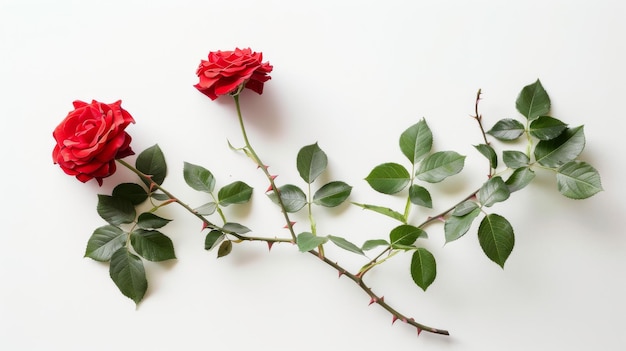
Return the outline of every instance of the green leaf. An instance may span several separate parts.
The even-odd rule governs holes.
[[[478,193],[477,197],[480,203],[484,206],[489,207],[498,202],[502,202],[509,198],[510,192],[508,187],[499,175],[491,178],[483,184]]]
[[[193,189],[199,191],[207,193],[211,193],[214,189],[215,185],[215,179],[211,172],[205,168],[201,166],[192,164],[184,161],[183,173],[185,182]]]
[[[475,202],[471,200],[468,200],[461,203],[455,207],[453,212],[452,215],[458,217],[463,216],[473,211],[478,208],[479,208],[479,205]]]
[[[168,224],[171,220],[160,217],[152,213],[148,212],[145,212],[139,215],[137,223],[138,227],[145,229],[157,229],[162,227]]]
[[[364,252],[359,247],[345,239],[345,238],[329,235],[328,238],[331,241],[336,245],[341,248],[348,251],[359,254],[364,255]]]
[[[297,156],[297,168],[302,179],[309,184],[313,182],[327,167],[327,156],[319,147],[317,143],[305,146],[299,152]]]
[[[125,245],[127,237],[127,234],[120,228],[110,225],[106,225],[96,229],[88,241],[85,256],[93,259],[97,261],[105,262],[110,260],[113,253]]]
[[[390,233],[390,240],[392,248],[398,248],[398,246],[408,246],[414,244],[417,239],[421,237],[427,237],[427,233],[423,230],[414,226],[405,224],[393,228]]]
[[[195,209],[195,210],[198,214],[206,216],[212,214],[216,211],[217,205],[215,202],[209,202]]]
[[[413,164],[417,163],[431,150],[433,141],[432,133],[424,119],[423,119],[405,130],[401,135],[399,142],[400,148],[402,152],[409,160]]]
[[[603,190],[601,184],[600,176],[597,170],[586,162],[578,161],[571,161],[558,168],[556,176],[558,189],[560,193],[567,197],[574,199],[586,199]]]
[[[388,194],[394,194],[400,191],[406,187],[410,180],[410,174],[402,165],[395,163],[385,163],[377,166],[373,169],[365,179],[373,189],[381,193]]]
[[[138,229],[130,233],[131,244],[134,250],[142,257],[150,261],[157,262],[176,258],[175,256],[173,244],[170,238],[158,231],[152,230]]]
[[[506,183],[511,193],[520,190],[525,187],[534,179],[535,175],[534,171],[533,171],[528,167],[522,167],[524,168],[519,168],[514,171],[511,176],[507,179],[505,183]]]
[[[150,194],[150,197],[158,201],[165,201],[170,200],[169,196],[166,195],[166,194],[155,192],[154,192]]]
[[[474,145],[474,146],[482,155],[486,157],[490,164],[490,167],[494,169],[497,168],[498,161],[497,159],[497,155],[494,149],[490,146],[486,144],[480,144],[478,145]]]
[[[222,228],[224,231],[231,232],[239,234],[244,234],[250,232],[251,230],[247,227],[238,223],[230,222],[224,224]]]
[[[507,167],[514,169],[528,166],[530,162],[530,158],[524,153],[519,151],[511,150],[504,150],[503,153],[503,161]]]
[[[144,202],[148,198],[148,194],[144,188],[141,185],[133,183],[123,183],[118,185],[114,188],[112,192],[112,196],[116,197],[123,198],[130,201],[134,206],[138,205]]]
[[[302,190],[294,185],[288,184],[278,188],[285,210],[289,213],[293,213],[298,211],[307,204],[306,196]],[[279,204],[277,193],[275,190],[267,194],[268,196],[274,203]]]
[[[463,169],[464,165],[465,156],[462,156],[453,151],[443,151],[434,153],[426,157],[421,163],[416,175],[420,180],[432,183],[436,183],[441,181],[450,176],[457,174]]]
[[[220,258],[226,256],[232,252],[232,241],[228,240],[224,240],[221,244],[218,249],[217,258]]]
[[[109,270],[110,276],[122,294],[133,300],[137,304],[141,301],[144,296],[147,289],[147,281],[144,267],[140,258],[130,252],[123,246],[115,252],[112,256]]]
[[[406,223],[406,220],[404,216],[398,212],[386,207],[376,206],[377,205],[362,204],[354,202],[351,203],[355,205],[367,210],[370,210],[384,215],[397,220],[403,223]]]
[[[557,137],[567,128],[567,124],[555,118],[547,116],[540,116],[531,122],[529,128],[529,133],[533,136],[541,140],[549,140]]]
[[[211,250],[221,243],[225,238],[226,237],[224,233],[220,231],[216,230],[212,230],[206,235],[205,240],[205,250]]]
[[[436,262],[434,256],[427,250],[423,248],[418,248],[413,254],[410,267],[410,270],[413,281],[421,288],[425,291],[434,281],[436,277]]]
[[[432,208],[432,201],[431,196],[427,189],[418,185],[414,184],[409,188],[409,198],[410,202],[416,205],[425,207]]]
[[[524,133],[525,129],[524,125],[520,122],[514,119],[501,119],[486,133],[491,135],[499,140],[506,141],[511,141],[517,139]]]
[[[164,155],[158,145],[156,144],[139,154],[136,160],[136,167],[140,172],[151,176],[152,181],[159,185],[161,185],[166,177],[167,169],[166,163]],[[150,185],[144,181],[148,186]]]
[[[328,241],[328,237],[322,237],[316,236],[309,232],[303,232],[297,235],[296,241],[300,252],[307,252],[316,248],[321,245],[322,245]]]
[[[352,187],[346,183],[341,181],[334,181],[324,185],[317,191],[315,193],[313,197],[313,203],[327,207],[334,207],[339,205],[345,201],[349,196],[351,192]]]
[[[481,213],[480,208],[477,207],[476,203],[471,202],[475,207],[470,211],[462,215],[455,215],[449,216],[446,220],[444,225],[445,241],[447,243],[454,241],[460,238],[467,233],[471,226],[475,218]]]
[[[502,216],[495,214],[488,214],[481,222],[478,231],[478,237],[480,245],[487,257],[499,265],[503,268],[506,261],[513,249],[514,243],[514,234],[513,229],[509,222]]]
[[[241,181],[236,181],[221,188],[218,193],[219,204],[223,206],[227,206],[233,204],[239,204],[248,202],[252,196],[253,188]]]
[[[550,99],[547,93],[544,89],[539,79],[537,81],[529,85],[525,86],[519,94],[516,103],[517,110],[529,120],[531,121],[540,116],[548,114],[551,106]]]
[[[546,167],[556,168],[568,162],[575,160],[583,150],[585,146],[585,139],[583,126],[578,127],[565,130],[561,135],[554,139],[541,141],[535,146],[534,155],[538,163]]]
[[[135,208],[129,200],[123,198],[99,194],[98,196],[97,213],[107,222],[115,226],[122,224],[130,223],[134,221],[136,216]]]
[[[373,240],[368,240],[363,243],[362,248],[363,251],[367,251],[375,248],[381,246],[390,246],[390,245],[386,240],[382,239],[371,239]]]

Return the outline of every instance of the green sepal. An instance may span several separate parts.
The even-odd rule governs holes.
[[[309,184],[313,182],[327,167],[327,155],[319,147],[317,143],[305,146],[298,151],[297,160],[297,170],[304,181]]]
[[[525,129],[524,125],[520,122],[514,119],[506,118],[498,121],[487,133],[492,136],[499,140],[504,141],[512,141],[517,139],[524,133]]]
[[[497,168],[498,162],[497,155],[495,151],[490,145],[484,144],[477,144],[479,145],[474,145],[474,146],[482,155],[486,157],[489,162],[491,168],[493,169]]]
[[[205,250],[209,250],[209,251],[213,249],[222,242],[225,238],[226,237],[224,233],[218,230],[212,230],[206,235],[205,240]]]
[[[324,237],[316,236],[309,232],[303,232],[297,235],[296,242],[300,252],[307,252],[314,249],[323,244],[327,242],[329,239],[328,237]]]
[[[211,172],[204,167],[186,162],[184,162],[183,174],[186,184],[195,190],[207,193],[211,193],[214,189],[215,185],[215,179]]]
[[[410,270],[412,278],[416,285],[425,291],[434,281],[436,277],[436,262],[434,256],[426,248],[418,248],[413,254],[411,261]]]
[[[232,241],[228,240],[224,240],[220,245],[218,249],[217,256],[217,258],[220,258],[226,256],[232,252],[233,244],[232,246]]]
[[[144,202],[148,198],[148,194],[144,188],[141,185],[133,183],[123,183],[118,185],[114,188],[112,192],[112,196],[126,199],[130,201],[134,206],[138,205]]]
[[[236,181],[221,188],[218,193],[219,205],[223,206],[227,206],[233,204],[240,204],[248,202],[252,196],[253,188],[241,181]]]
[[[572,128],[568,128],[555,139],[539,141],[534,150],[534,156],[538,163],[545,167],[556,168],[568,162],[575,160],[583,150],[585,146],[585,138],[583,126]]]
[[[529,85],[525,86],[519,94],[516,101],[516,109],[529,120],[531,121],[542,115],[546,115],[549,113],[551,105],[550,99],[547,93],[543,87],[539,79],[538,78],[535,82]]]
[[[478,237],[480,245],[487,257],[499,265],[503,268],[506,261],[513,249],[514,245],[514,234],[513,229],[509,222],[502,216],[495,214],[489,214],[483,218],[479,226],[478,233]]]
[[[163,218],[152,213],[148,212],[144,212],[138,216],[137,226],[143,229],[156,229],[161,228],[171,222],[171,220]]]
[[[447,218],[444,225],[445,242],[448,243],[456,240],[460,238],[466,234],[470,228],[472,224],[475,219],[481,212],[480,208],[476,204],[472,202],[474,204],[474,208],[470,211],[461,215],[452,215]]]
[[[576,199],[586,199],[603,190],[600,176],[597,170],[586,162],[578,161],[571,161],[558,168],[556,175],[558,189],[560,193],[569,198]]]
[[[306,205],[307,201],[305,193],[298,187],[294,185],[288,184],[282,186],[278,188],[282,202],[285,207],[285,211],[289,213],[293,213],[298,211]],[[272,191],[266,195],[276,204],[279,204],[277,193],[276,191]]]
[[[506,201],[510,196],[510,192],[508,187],[499,175],[491,178],[482,185],[477,195],[478,201],[484,206],[489,207],[498,202]]]
[[[513,150],[506,150],[502,152],[503,156],[503,161],[508,168],[517,169],[523,167],[527,167],[530,162],[530,158],[524,153],[519,151]]]
[[[365,179],[372,188],[378,192],[386,194],[394,194],[400,191],[406,187],[410,180],[410,174],[402,165],[395,163],[385,163],[377,166],[373,169]]]
[[[364,255],[364,254],[363,250],[351,242],[344,238],[330,235],[328,235],[328,239],[336,245],[341,248],[348,251],[362,255]]]
[[[95,229],[88,241],[84,257],[88,257],[98,261],[105,262],[110,260],[113,253],[125,245],[127,238],[127,233],[115,226],[111,225],[106,225]]]
[[[110,276],[122,294],[133,300],[137,304],[143,299],[148,285],[142,260],[137,256],[130,252],[126,247],[122,247],[112,255],[109,270]]]
[[[135,206],[127,199],[123,198],[99,194],[98,196],[97,213],[108,223],[116,226],[133,222],[136,216]]]
[[[339,205],[345,201],[349,196],[351,192],[352,187],[346,183],[341,181],[334,181],[326,184],[317,190],[313,196],[313,203],[323,206],[328,207],[334,207]]]
[[[453,151],[441,151],[428,155],[421,163],[416,175],[418,179],[431,183],[436,183],[458,173],[463,169],[465,157]]]
[[[567,124],[555,118],[547,116],[539,116],[529,124],[529,134],[541,140],[548,140],[553,139],[557,137],[567,128]]]
[[[427,233],[423,230],[414,226],[405,224],[393,228],[390,233],[390,241],[392,248],[397,248],[413,245],[418,238],[422,237],[427,239]]]
[[[413,184],[409,189],[409,198],[410,202],[416,205],[428,208],[432,208],[432,199],[430,194],[427,189],[419,185]]]
[[[511,175],[505,182],[509,189],[510,193],[520,190],[525,187],[534,179],[535,175],[534,171],[533,171],[528,167],[522,167],[515,170]]]
[[[373,211],[384,215],[399,221],[406,224],[406,220],[404,216],[398,212],[386,207],[379,206],[352,202],[352,204],[360,207],[364,209]]]
[[[371,239],[373,240],[368,240],[364,242],[361,248],[363,251],[367,251],[375,248],[381,246],[386,246],[386,247],[390,246],[389,242],[383,239]]]
[[[150,175],[152,181],[159,185],[163,183],[167,173],[167,167],[164,155],[157,143],[156,144],[141,152],[138,156],[135,163],[137,170],[146,175]],[[142,181],[148,186],[151,184],[142,178]]]
[[[170,238],[169,238],[159,231],[153,230],[137,229],[130,233],[131,244],[134,250],[142,257],[150,261],[157,262],[176,258],[175,256],[173,244]]]
[[[399,141],[399,145],[402,152],[412,164],[416,164],[431,150],[433,141],[432,133],[424,119],[421,120],[404,131],[401,135]]]

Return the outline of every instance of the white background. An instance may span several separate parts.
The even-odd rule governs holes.
[[[466,350],[625,350],[626,304],[623,161],[626,42],[626,4],[622,1],[309,1],[68,1],[0,0],[0,68],[2,224],[0,264],[0,348],[4,350],[200,350],[369,350],[392,349]],[[211,51],[247,47],[262,52],[275,68],[262,96],[245,92],[241,100],[251,140],[280,183],[303,184],[294,168],[297,149],[317,141],[330,157],[326,180],[342,179],[354,186],[352,200],[402,208],[400,199],[375,194],[362,178],[379,162],[405,162],[396,143],[401,132],[424,116],[434,133],[436,150],[454,150],[467,156],[465,172],[437,185],[428,185],[438,209],[446,208],[482,183],[487,167],[472,145],[482,142],[479,131],[471,117],[476,90],[483,89],[482,111],[487,127],[504,117],[519,118],[513,105],[520,88],[539,78],[553,100],[552,114],[574,126],[584,124],[588,145],[581,157],[600,171],[605,191],[583,202],[560,197],[552,176],[540,172],[534,184],[491,210],[507,217],[516,230],[516,246],[503,271],[483,255],[473,232],[444,247],[442,225],[427,227],[431,238],[423,243],[438,257],[438,278],[425,294],[412,283],[408,270],[409,255],[399,255],[369,276],[369,284],[390,303],[422,323],[450,330],[450,337],[421,333],[399,322],[391,327],[391,317],[355,286],[315,259],[288,245],[276,245],[269,254],[264,244],[237,244],[230,256],[216,261],[215,252],[205,252],[199,223],[177,207],[168,208],[160,214],[176,220],[164,229],[174,242],[178,259],[164,264],[147,264],[150,285],[144,302],[138,306],[120,294],[109,277],[107,266],[82,257],[91,231],[104,224],[95,211],[97,193],[108,194],[117,183],[136,179],[122,169],[100,188],[95,182],[83,184],[66,175],[51,161],[52,131],[72,108],[72,100],[112,102],[119,99],[138,122],[128,128],[136,152],[158,143],[166,154],[170,172],[164,186],[196,207],[207,199],[183,185],[182,161],[200,164],[212,170],[220,186],[240,178],[256,188],[252,205],[226,210],[228,217],[248,225],[260,235],[286,235],[279,212],[262,194],[268,184],[248,159],[227,149],[227,141],[241,145],[233,104],[227,100],[212,102],[194,89],[196,65]],[[359,244],[367,239],[385,237],[394,222],[347,205],[334,212],[316,211],[321,233],[344,236]],[[327,254],[354,270],[365,261],[329,246]],[[297,214],[297,230],[307,230],[305,214]],[[436,211],[414,211],[414,224]],[[500,150],[515,146],[495,144]]]

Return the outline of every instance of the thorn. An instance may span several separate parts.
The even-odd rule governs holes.
[[[288,225],[287,223],[283,228],[288,229],[294,226],[296,222],[294,221],[290,221]]]
[[[402,320],[402,322],[407,323],[407,319],[404,317],[400,320]]]
[[[374,303],[378,302],[377,298],[373,297],[372,297],[368,305],[370,305]]]
[[[391,322],[392,326],[398,319],[398,316],[397,315],[393,315],[392,318],[392,324]]]
[[[202,223],[202,227],[201,231],[207,228],[208,227],[208,223],[203,221]]]
[[[269,166],[265,165],[259,165],[258,164],[257,169],[260,168],[264,168],[262,169],[267,170]]]
[[[417,328],[417,333],[418,337],[419,337],[422,331],[422,329],[421,328]]]
[[[268,251],[271,251],[272,247],[274,243],[275,242],[269,241],[267,243],[268,247]]]
[[[380,302],[384,302],[384,296],[381,296],[380,301]]]
[[[274,190],[273,186],[270,184],[266,191],[265,191],[266,193]]]
[[[272,180],[276,179],[278,175],[271,175],[268,177]]]
[[[340,277],[346,272],[341,271],[338,271],[338,278],[342,278]]]

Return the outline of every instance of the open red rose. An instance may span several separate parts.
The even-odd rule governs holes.
[[[57,143],[52,154],[54,163],[59,165],[66,174],[74,176],[83,183],[94,178],[102,186],[102,179],[113,174],[116,169],[115,160],[134,154],[130,147],[131,137],[125,130],[128,125],[135,122],[133,118],[128,112],[121,108],[121,100],[111,104],[100,103],[94,100],[90,103],[79,101],[73,102],[74,110],[68,113],[67,117],[54,129],[53,136]]]
[[[193,86],[201,92],[213,100],[217,99],[219,96],[233,93],[238,91],[241,86],[262,94],[264,82],[271,78],[268,74],[274,69],[268,62],[262,63],[262,53],[252,52],[250,48],[244,49],[237,48],[233,51],[224,51],[210,52],[208,56],[208,60],[202,60],[196,72],[199,78],[199,83]]]

